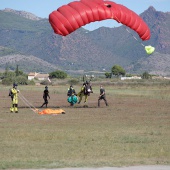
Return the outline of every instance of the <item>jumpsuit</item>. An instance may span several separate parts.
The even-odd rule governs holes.
[[[12,101],[10,109],[11,113],[12,112],[18,113],[18,90],[14,88],[12,88],[11,91],[11,97]]]

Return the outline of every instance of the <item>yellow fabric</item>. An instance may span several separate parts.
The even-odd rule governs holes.
[[[18,93],[17,89],[13,88],[12,87],[11,91],[13,95],[13,101],[12,99],[13,104],[18,104],[18,94],[16,93]]]
[[[89,96],[84,94],[84,90],[85,86],[82,86],[81,90],[80,91],[77,95],[79,98],[79,103],[82,101],[83,95],[85,98],[84,102],[87,102],[88,97]]]
[[[64,110],[60,109],[45,109],[41,111],[38,111],[38,114],[63,114],[66,112]]]
[[[155,51],[155,47],[153,47],[149,45],[150,46],[145,46],[145,49],[146,53],[150,55],[151,54]]]
[[[18,112],[18,93],[17,89],[13,88],[12,87],[11,91],[13,95],[12,101],[10,109],[11,112]]]
[[[84,102],[87,102],[88,96],[88,95],[83,94],[85,93],[80,93],[80,91],[77,96],[79,96],[79,103],[82,101],[83,95],[85,98]]]

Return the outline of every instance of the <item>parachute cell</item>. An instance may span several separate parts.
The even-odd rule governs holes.
[[[52,12],[49,16],[49,21],[55,33],[60,35],[65,36],[80,28],[80,27],[92,22],[104,20],[109,19],[113,19],[120,23],[121,23],[127,26],[137,32],[139,36],[142,40],[149,40],[150,38],[150,29],[140,16],[139,17],[136,13],[124,6],[111,1],[99,0],[79,0],[81,1],[76,1],[72,2],[67,5],[64,5],[60,7],[55,11]]]

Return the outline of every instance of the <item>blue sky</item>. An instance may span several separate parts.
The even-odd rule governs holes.
[[[11,8],[16,10],[20,10],[30,12],[34,14],[39,17],[46,18],[48,18],[49,14],[61,6],[73,1],[74,0],[0,0],[0,10],[2,10],[6,8]],[[140,14],[146,10],[149,6],[153,6],[157,11],[168,12],[170,12],[170,0],[111,0],[117,3],[121,4],[127,7],[132,10],[138,14]],[[92,23],[87,25],[86,28],[90,30],[96,29],[97,28],[101,26],[108,26],[112,27],[117,26],[119,25],[114,21],[108,20],[110,21],[105,21]]]

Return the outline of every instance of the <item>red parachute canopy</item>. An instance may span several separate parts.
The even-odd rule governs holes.
[[[109,19],[113,19],[120,23],[121,23],[136,31],[142,40],[146,40],[150,39],[150,30],[146,23],[143,21],[141,17],[136,14],[136,13],[124,6],[119,4],[117,4],[111,1],[99,0],[81,0],[79,1],[75,1],[68,4],[60,7],[55,11],[52,12],[49,16],[49,21],[55,33],[60,35],[65,36],[71,33],[82,26],[92,22],[104,20]]]

